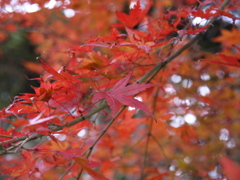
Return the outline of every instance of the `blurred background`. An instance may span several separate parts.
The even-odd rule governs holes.
[[[39,82],[35,81],[29,81],[28,79],[34,78],[39,76],[38,74],[30,71],[24,67],[24,62],[33,62],[38,55],[35,51],[35,46],[30,43],[27,37],[26,31],[20,29],[6,31],[7,36],[5,40],[0,43],[0,107],[6,106],[12,101],[12,97],[17,95],[21,92],[33,92],[31,86],[37,86]]]

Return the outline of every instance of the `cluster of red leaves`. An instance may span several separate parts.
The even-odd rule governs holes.
[[[191,82],[187,77],[194,70],[201,71],[204,67],[196,66],[185,60],[201,54],[193,54],[189,51],[179,57],[179,61],[172,63],[171,68],[160,72],[152,78],[152,83],[139,83],[139,79],[172,53],[182,47],[191,36],[207,30],[208,26],[194,26],[190,24],[184,25],[185,30],[179,30],[178,27],[182,20],[193,16],[208,19],[223,15],[236,20],[235,16],[222,10],[218,10],[219,4],[212,5],[213,1],[200,2],[200,6],[213,5],[205,11],[190,6],[182,10],[169,11],[158,16],[150,15],[149,11],[152,5],[151,1],[145,1],[145,7],[141,8],[141,4],[138,0],[128,14],[117,11],[116,16],[119,23],[113,23],[109,35],[89,38],[83,45],[68,44],[71,49],[63,52],[65,58],[64,65],[57,71],[41,58],[39,59],[46,73],[39,79],[41,87],[33,87],[35,94],[25,93],[15,98],[12,104],[1,110],[0,115],[3,124],[12,128],[0,128],[1,154],[10,153],[18,154],[18,156],[1,157],[2,162],[8,162],[0,165],[2,175],[7,175],[13,179],[62,179],[88,177],[82,171],[86,171],[92,178],[101,180],[106,179],[121,178],[121,174],[132,179],[158,179],[162,179],[176,175],[180,172],[185,171],[189,174],[210,178],[208,172],[214,169],[213,162],[206,163],[201,160],[216,152],[210,141],[215,140],[213,136],[203,133],[205,127],[211,127],[207,115],[214,120],[218,118],[214,116],[215,111],[227,108],[212,98],[196,95],[197,89],[201,84],[194,83],[192,91],[181,93],[189,84],[185,83],[181,86],[170,82],[170,77],[180,72],[186,81]],[[207,53],[205,59],[215,63],[239,67],[239,57],[236,52],[233,56],[229,55],[233,48],[238,49],[237,42],[232,37],[237,28],[230,31],[223,31],[221,36],[213,41],[222,42],[231,37],[231,42],[227,42],[226,52],[215,54],[220,60],[208,60],[211,56]],[[199,116],[199,127],[187,123],[177,128],[171,125],[171,120],[179,118],[182,112]],[[223,156],[220,161],[228,178],[232,179],[229,167],[232,162]],[[65,31],[60,31],[64,24],[60,21],[54,21],[57,31],[49,29],[59,36],[64,36]],[[73,20],[70,36],[70,40],[77,40],[76,25],[75,20]],[[46,35],[42,34],[37,38],[38,34],[31,33],[32,39],[39,43],[46,40]],[[68,6],[77,11],[83,4],[74,1]],[[232,116],[226,114],[223,119],[231,119],[239,105],[233,103]],[[195,150],[199,148],[213,150],[203,155]],[[193,72],[191,78],[199,81],[199,74]],[[193,162],[202,161],[190,168],[189,157]],[[219,101],[235,95],[227,93]],[[223,81],[226,85],[232,81],[232,77]],[[101,99],[105,99],[110,108],[105,108],[106,106]],[[124,109],[118,113],[123,105],[131,107]],[[24,26],[30,24],[35,22],[25,21]],[[143,102],[135,99],[134,95],[138,96]],[[153,125],[153,118],[157,120],[157,125]],[[103,23],[97,24],[99,28],[103,28]],[[224,149],[220,143],[215,147]],[[85,26],[80,25],[79,29],[85,30]],[[187,94],[187,100],[180,99]],[[234,164],[234,171],[240,168]],[[46,20],[46,16],[37,12],[43,16],[42,20]],[[203,170],[198,170],[199,166],[204,166]],[[24,15],[27,20],[31,15]],[[53,51],[53,55],[61,54]],[[94,112],[99,108],[104,110]],[[143,145],[146,139],[147,146]],[[39,47],[41,52],[43,47]],[[170,140],[173,145],[169,145]]]

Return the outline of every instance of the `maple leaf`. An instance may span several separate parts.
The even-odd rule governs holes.
[[[121,103],[144,111],[149,114],[155,119],[155,117],[148,108],[145,104],[131,97],[128,96],[134,95],[148,88],[155,86],[154,84],[135,84],[126,86],[131,76],[131,73],[124,78],[116,83],[114,87],[108,92],[96,92],[92,100],[93,102],[98,101],[102,99],[106,99],[109,105],[113,112],[113,116],[115,116],[117,113],[121,105]]]
[[[30,176],[32,174],[37,171],[37,170],[32,167],[34,167],[37,160],[37,158],[34,158],[31,152],[30,152],[24,151],[26,152],[21,152],[22,156],[22,161],[21,165],[12,167],[5,170],[3,172],[7,174],[9,173],[13,177],[21,179],[23,179],[19,177],[24,177],[26,175]]]
[[[203,59],[201,60],[207,61],[213,63],[225,65],[236,67],[240,67],[240,57],[236,55],[234,56],[227,56],[223,54],[220,53],[216,54],[216,56],[209,56],[214,58]],[[212,60],[213,59],[215,60]]]
[[[97,38],[97,41],[101,41],[99,42],[103,41],[107,42],[112,41],[119,41],[124,39],[127,35],[125,34],[120,34],[117,29],[113,27],[113,28],[110,29],[111,34],[109,35],[104,36]]]
[[[43,59],[39,58],[42,64],[44,69],[49,73],[53,75],[56,79],[64,81],[72,82],[73,83],[77,82],[77,80],[69,74],[63,71],[61,71],[61,73],[58,72],[48,65]]]
[[[103,175],[96,171],[91,168],[90,166],[94,166],[93,167],[96,165],[96,162],[92,162],[87,159],[79,158],[81,157],[74,157],[73,159],[79,164],[81,165],[83,169],[87,171],[87,173],[95,179],[98,180],[109,180],[103,176]]]
[[[34,89],[36,93],[35,98],[40,101],[44,101],[47,102],[51,99],[53,94],[54,94],[54,90],[49,82],[46,82],[42,81],[41,86],[37,88],[35,87],[32,88]],[[31,96],[31,95],[32,94],[28,95]]]
[[[134,8],[130,10],[130,11],[129,15],[125,14],[126,13],[119,12],[117,11],[116,13],[118,20],[122,23],[127,27],[132,28],[140,23],[143,19],[147,13],[149,9],[151,4],[149,2],[148,5],[144,8],[146,9],[141,9],[140,1],[138,1],[134,6]]]
[[[215,38],[214,39],[215,42],[221,42],[225,44],[225,45],[230,47],[230,46],[234,45],[239,44],[240,34],[240,30],[239,30],[235,28],[231,30],[231,31],[223,29],[222,31],[221,29],[221,33],[222,35]]]

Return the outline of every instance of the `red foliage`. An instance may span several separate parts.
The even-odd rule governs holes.
[[[151,5],[148,0],[145,3],[146,6],[143,10],[141,7],[140,0],[138,0],[136,4],[134,6],[132,10],[131,8],[129,15],[126,14],[118,11],[116,13],[118,20],[125,26],[129,28],[132,28],[139,24],[145,17],[147,14]]]
[[[153,86],[155,85],[151,84],[137,84],[126,86],[131,76],[131,74],[128,75],[117,83],[115,84],[111,91],[107,92],[108,93],[102,92],[96,92],[92,100],[94,101],[98,101],[102,99],[106,99],[109,105],[113,112],[113,116],[117,116],[116,115],[120,108],[120,103],[124,104],[128,106],[135,107],[136,109],[140,109],[146,112],[152,116],[154,119],[154,116],[150,111],[145,104],[131,97],[127,97],[133,95],[134,95],[144,90]]]
[[[207,179],[228,178],[232,180],[239,176],[237,164],[222,154],[235,155],[239,153],[239,103],[240,99],[239,88],[239,29],[235,12],[238,1],[213,1],[209,0],[203,1],[137,1],[127,14],[124,5],[134,3],[127,0],[115,1],[60,1],[52,8],[47,8],[47,1],[36,1],[40,10],[33,13],[18,12],[17,8],[33,1],[18,1],[15,12],[5,12],[0,18],[5,26],[0,26],[0,41],[6,40],[10,32],[25,29],[27,36],[36,47],[36,52],[41,53],[41,57],[33,64],[24,63],[25,66],[40,73],[44,70],[39,79],[40,87],[33,87],[35,93],[24,93],[15,97],[12,103],[0,111],[1,124],[0,135],[1,156],[0,173],[4,178],[13,179],[117,179],[190,179],[195,177]],[[218,38],[211,34],[209,28],[217,18],[222,18],[229,17],[233,28],[229,30],[221,29]],[[221,43],[219,52],[206,52],[197,44],[198,40],[206,38],[209,34],[212,43]],[[197,16],[211,21],[206,24],[191,23]],[[1,6],[7,10],[10,6],[8,1],[3,1]],[[64,15],[67,11],[73,12],[73,16]],[[220,162],[222,169],[216,164]]]

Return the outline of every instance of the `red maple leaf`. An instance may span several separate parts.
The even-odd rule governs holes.
[[[118,19],[121,23],[127,27],[132,28],[140,23],[143,19],[147,13],[151,5],[148,1],[148,3],[146,7],[144,8],[146,9],[141,9],[140,1],[138,1],[134,6],[134,8],[130,10],[130,11],[129,15],[125,14],[126,13],[118,12],[117,10],[116,14]]]
[[[112,110],[113,112],[113,116],[115,116],[120,108],[121,104],[121,103],[126,105],[129,106],[134,107],[143,111],[144,111],[149,114],[155,119],[155,117],[148,108],[145,104],[131,97],[128,96],[134,95],[148,88],[155,86],[154,84],[135,84],[126,86],[131,76],[131,73],[124,78],[116,83],[114,87],[108,92],[96,92],[92,99],[94,103],[94,101],[98,101],[102,99],[106,99],[108,104]]]
[[[42,64],[44,69],[49,73],[53,75],[56,79],[64,81],[70,82],[74,83],[79,81],[77,80],[69,74],[63,71],[60,72],[60,73],[55,70],[46,63],[43,59],[39,58]]]
[[[98,180],[109,180],[103,176],[103,175],[96,171],[91,168],[91,166],[94,167],[96,166],[97,162],[89,161],[88,159],[84,159],[79,157],[74,157],[73,159],[79,164],[81,165],[83,169],[87,171],[87,173],[95,179]]]
[[[240,57],[235,55],[236,56],[228,56],[221,53],[218,53],[215,59],[216,60],[209,59],[211,58],[206,59],[202,59],[202,60],[207,61],[213,63],[225,65],[236,67],[240,67]]]

